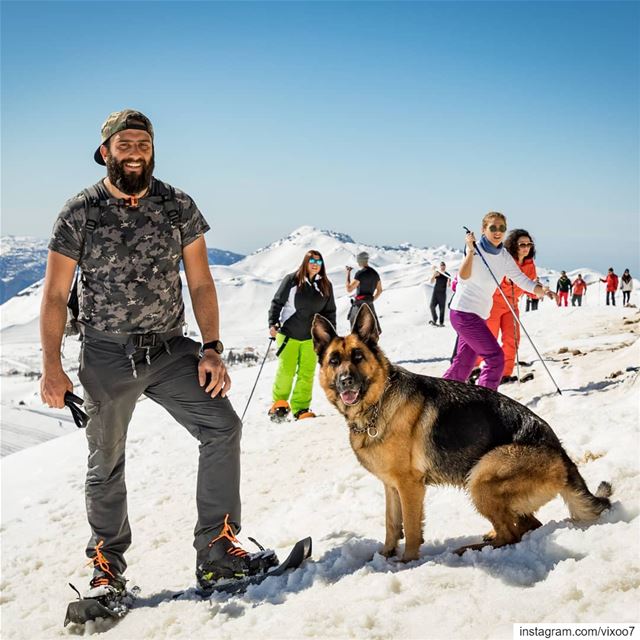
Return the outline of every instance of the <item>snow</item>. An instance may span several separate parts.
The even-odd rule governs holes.
[[[195,638],[409,638],[450,639],[511,638],[513,622],[632,622],[640,619],[638,382],[640,314],[637,309],[605,307],[590,290],[583,308],[559,308],[548,302],[521,317],[563,394],[559,396],[529,344],[522,343],[520,357],[536,372],[533,382],[502,387],[505,393],[529,406],[551,424],[593,491],[602,479],[614,484],[613,508],[591,527],[572,525],[563,502],[557,498],[538,512],[543,525],[516,546],[455,556],[451,550],[477,540],[489,527],[461,490],[429,487],[426,500],[425,540],[419,560],[405,565],[378,556],[384,534],[384,501],[382,484],[357,463],[348,443],[347,427],[315,383],[313,406],[318,419],[274,425],[266,418],[276,361],[268,358],[245,419],[242,448],[243,544],[251,535],[284,557],[295,540],[310,534],[314,542],[313,558],[300,571],[253,586],[243,597],[214,596],[210,602],[170,599],[169,593],[194,584],[192,531],[195,520],[196,441],[149,399],[140,401],[129,428],[127,474],[133,543],[128,553],[128,579],[143,589],[136,609],[116,625],[107,620],[88,624],[83,634],[116,639]],[[85,588],[89,577],[84,550],[89,534],[84,512],[85,439],[64,413],[46,409],[39,403],[37,379],[28,374],[39,371],[38,319],[39,289],[3,304],[2,417],[3,454],[2,463],[2,638],[49,639],[82,633],[62,627],[66,603],[74,597],[66,582]],[[256,347],[261,357],[268,343],[265,328],[268,302],[283,274],[296,268],[308,246],[323,252],[338,296],[339,331],[345,332],[348,300],[344,292],[344,263],[364,247],[382,276],[385,292],[377,305],[384,330],[380,345],[393,360],[414,371],[439,377],[447,367],[455,337],[452,329],[426,326],[430,265],[441,260],[435,250],[410,248],[414,259],[403,260],[403,249],[383,248],[366,248],[343,236],[306,228],[232,266],[212,268],[220,298],[226,348]],[[259,368],[255,366],[232,367],[232,402],[241,414]],[[66,342],[65,365],[70,371],[77,356],[77,341]],[[4,450],[8,424],[24,434],[14,437],[12,453]],[[454,271],[456,254],[445,247],[438,249]],[[31,446],[46,423],[48,440]]]

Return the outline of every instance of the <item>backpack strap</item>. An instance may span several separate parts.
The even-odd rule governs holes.
[[[102,213],[102,204],[98,190],[95,184],[83,190],[82,192],[85,200],[85,209],[86,215],[82,253],[84,252],[84,246],[86,243],[87,235],[93,233],[97,227]]]
[[[153,196],[159,198],[166,214],[173,228],[178,228],[181,221],[181,210],[176,199],[176,195],[174,187],[156,179],[154,183],[155,187]]]

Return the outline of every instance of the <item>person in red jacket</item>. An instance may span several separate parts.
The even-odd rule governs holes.
[[[599,280],[606,283],[606,305],[608,306],[611,302],[612,306],[615,306],[615,294],[617,290],[619,282],[619,278],[614,272],[614,268],[609,268],[606,278]]]
[[[517,376],[512,376],[518,346],[520,339],[520,332],[518,323],[511,312],[499,290],[497,288],[493,296],[493,303],[490,315],[486,322],[488,327],[496,338],[501,332],[502,346],[504,357],[504,365],[501,384],[517,381]],[[535,245],[528,231],[521,229],[514,229],[509,234],[504,242],[504,246],[514,259],[524,274],[532,280],[538,279],[534,260],[535,254]],[[506,277],[502,279],[501,288],[511,306],[519,317],[519,307],[518,302],[521,296],[527,293]]]
[[[571,302],[572,306],[581,306],[583,296],[586,292],[587,284],[580,273],[574,282],[572,284],[572,295]]]

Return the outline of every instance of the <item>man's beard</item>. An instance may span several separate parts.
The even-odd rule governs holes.
[[[113,157],[109,152],[105,161],[110,182],[118,189],[122,192],[128,195],[136,195],[149,187],[154,168],[154,155],[148,164],[143,160],[139,160],[142,164],[142,170],[140,173],[126,172],[124,166],[125,161],[119,162]]]

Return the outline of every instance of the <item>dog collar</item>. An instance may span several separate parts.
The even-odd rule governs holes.
[[[366,432],[369,437],[373,438],[377,437],[379,433],[377,427],[371,425],[366,427],[358,427],[356,424],[352,423],[349,426],[351,432],[357,434],[361,434]]]
[[[379,435],[379,431],[375,424],[378,419],[380,410],[382,406],[382,401],[386,392],[390,385],[390,379],[387,379],[379,401],[370,411],[371,415],[367,421],[366,426],[362,427],[357,426],[355,423],[347,423],[351,432],[355,434],[360,434],[367,433],[371,439],[375,438]]]

